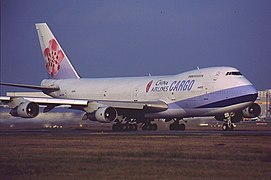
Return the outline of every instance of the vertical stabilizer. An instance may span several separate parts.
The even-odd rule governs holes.
[[[39,24],[35,24],[39,39],[42,52],[45,62],[45,67],[48,74],[49,78],[54,79],[59,79],[80,78],[75,70],[58,42],[51,31],[50,30],[46,23],[37,23]]]

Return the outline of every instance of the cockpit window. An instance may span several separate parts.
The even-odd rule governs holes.
[[[237,71],[238,72],[228,72],[227,71],[226,76],[231,75],[236,75],[234,76],[243,75],[241,73]]]

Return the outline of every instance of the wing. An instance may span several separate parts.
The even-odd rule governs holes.
[[[165,102],[161,101],[91,101],[90,103],[96,102],[95,103],[101,104],[119,109],[126,110],[124,109],[131,110],[142,110],[146,113],[154,112],[158,112],[163,111],[168,109],[168,105]]]
[[[70,108],[75,107],[75,109],[82,109],[88,105],[88,101],[86,100],[80,100],[66,99],[48,98],[28,97],[21,97],[13,96],[15,97],[4,96],[0,96],[0,100],[2,105],[5,107],[7,107],[17,111],[21,110],[19,109],[23,110],[24,109],[19,107],[25,107],[25,109],[29,109],[28,105],[32,104],[31,108],[39,109],[40,106],[45,107],[43,111],[43,112],[47,112],[51,110],[54,108],[54,107],[63,105],[62,106]],[[33,105],[34,103],[35,105],[35,106]]]
[[[27,111],[33,109],[33,112],[37,112],[40,106],[45,106],[43,112],[47,112],[51,110],[57,106],[62,106],[64,105],[69,108],[74,109],[80,110],[84,111],[88,113],[92,113],[96,111],[100,108],[107,107],[111,107],[117,110],[121,114],[132,111],[139,111],[143,113],[158,112],[168,109],[168,105],[165,102],[161,101],[116,101],[94,100],[87,100],[71,99],[49,98],[25,97],[18,97],[0,96],[0,100],[2,103],[17,112],[13,114],[21,117],[26,116],[28,117],[27,112],[23,112],[23,110]],[[34,117],[38,114],[32,114],[29,111],[29,115]],[[24,116],[20,116],[21,113]]]

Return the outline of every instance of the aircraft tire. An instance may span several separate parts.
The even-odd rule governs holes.
[[[137,124],[129,124],[129,130],[132,131],[137,131],[137,127],[138,129]]]
[[[133,124],[133,130],[136,131],[137,131],[138,127],[137,124]]]
[[[146,130],[146,126],[145,123],[142,127],[142,130]]]
[[[153,131],[157,130],[158,127],[157,124],[146,123],[146,125],[145,123],[142,127],[142,130],[155,130]]]
[[[151,130],[151,124],[146,124],[145,128],[147,128],[144,130]]]
[[[172,130],[185,130],[185,124],[172,123],[171,125],[170,123],[169,129]]]
[[[138,127],[137,124],[126,124],[116,123],[112,125],[112,131],[118,132],[123,131],[137,131]]]
[[[127,130],[132,131],[133,129],[133,124],[128,124],[127,127],[128,127]]]
[[[180,130],[184,131],[185,129],[185,124],[180,124],[179,126],[179,130]]]
[[[169,129],[172,130],[176,130],[174,128],[174,124],[170,124]]]
[[[158,128],[157,124],[152,124],[151,126],[151,130],[152,130],[156,131]]]

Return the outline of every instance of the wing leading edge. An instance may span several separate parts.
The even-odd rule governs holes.
[[[55,106],[66,105],[70,105],[70,108],[76,109],[83,110],[89,113],[96,111],[98,108],[103,107],[112,107],[116,109],[142,110],[146,111],[147,112],[158,112],[163,111],[168,109],[168,105],[165,102],[161,101],[146,101],[142,102],[138,101],[114,101],[92,100],[87,100],[71,99],[49,98],[24,97],[16,97],[0,96],[0,101],[4,103],[5,104],[13,104],[9,107],[13,108],[20,105],[23,102],[33,102],[39,105],[44,105],[48,107],[57,107]],[[48,109],[44,111],[48,112]]]

